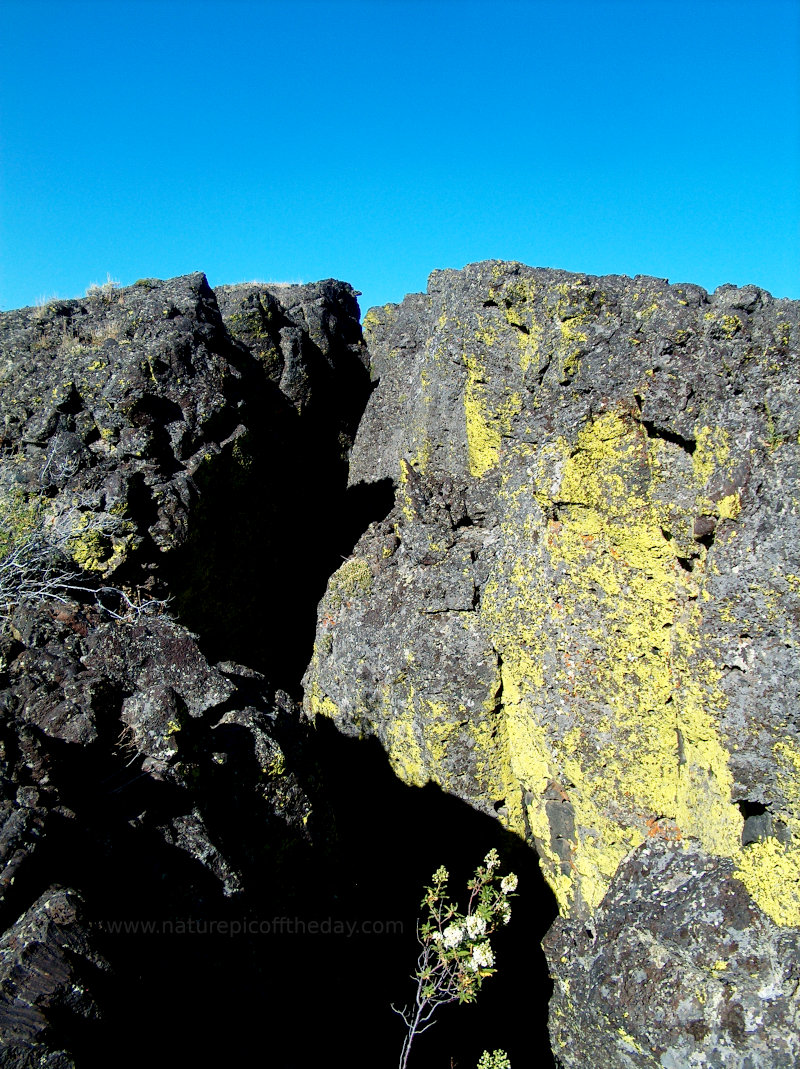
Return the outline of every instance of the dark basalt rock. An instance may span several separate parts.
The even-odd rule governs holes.
[[[274,383],[300,414],[311,414],[327,423],[338,423],[343,445],[351,444],[357,428],[360,409],[366,399],[364,370],[367,358],[360,327],[356,292],[344,283],[330,280],[318,283],[290,285],[249,283],[217,287],[215,292],[224,321],[231,335],[258,360],[270,382]]]
[[[94,947],[89,927],[85,922],[81,897],[70,889],[50,888],[0,938],[0,1066],[46,1066],[50,1069],[70,1069],[75,1063],[67,1050],[57,1050],[60,1042],[70,1046],[76,1029],[98,1018],[99,1010],[91,992],[108,966]],[[61,1022],[55,1028],[52,1020]]]
[[[311,567],[304,567],[305,540],[291,541],[294,524],[308,521],[296,504],[322,483],[322,506],[344,495],[347,451],[369,388],[354,291],[333,281],[299,287],[225,286],[219,303],[202,274],[167,281],[145,280],[121,291],[104,286],[84,298],[0,315],[3,379],[0,394],[0,549],[4,555],[35,543],[34,567],[60,575],[61,585],[21,600],[4,605],[5,626],[0,638],[0,923],[32,973],[13,972],[3,1064],[70,1065],[69,1026],[57,1027],[77,989],[70,953],[101,964],[105,952],[118,983],[144,966],[128,943],[117,941],[108,925],[144,918],[157,924],[178,914],[203,923],[238,912],[284,909],[308,874],[312,828],[322,829],[316,852],[325,855],[328,831],[310,809],[316,773],[294,700],[275,686],[275,679],[299,680],[286,651],[295,636],[297,609],[273,602],[288,590],[284,567],[304,568],[299,590],[322,588],[338,549],[334,541]],[[85,918],[62,960],[43,891],[60,883]],[[270,650],[253,661],[276,667],[271,679],[231,658],[274,636]],[[247,330],[252,308],[265,309],[266,334]],[[203,644],[174,616],[203,625]],[[42,977],[46,999],[24,993]],[[75,1050],[93,1046],[73,1029]],[[205,651],[229,657],[216,664]],[[2,596],[14,594],[12,574]],[[95,992],[101,1010],[109,1000]]]
[[[134,576],[140,584],[161,567],[163,554],[185,545],[199,503],[198,482],[207,491],[220,466],[238,465],[242,488],[247,491],[246,471],[258,449],[273,450],[274,467],[292,467],[292,450],[297,448],[299,412],[307,413],[303,430],[332,443],[341,466],[369,389],[354,292],[348,285],[333,281],[272,291],[262,286],[225,287],[220,291],[224,312],[202,273],[162,282],[148,279],[122,290],[102,289],[85,298],[0,314],[0,342],[3,358],[0,398],[0,485],[13,501],[30,494],[47,500],[47,523],[82,568],[114,582]]]
[[[69,539],[79,565],[109,578],[135,551],[148,558],[183,541],[193,496],[191,478],[207,454],[217,452],[237,430],[241,405],[241,371],[212,293],[203,275],[197,274],[163,283],[144,283],[118,291],[101,291],[87,298],[4,314],[0,320],[4,367],[0,412],[4,432],[3,483],[12,490],[40,493],[53,501],[50,509],[54,526]]]
[[[239,899],[241,912],[261,896],[261,907],[274,910],[291,895],[307,868],[312,826],[310,797],[301,782],[314,772],[303,752],[297,712],[287,695],[274,694],[259,675],[233,664],[210,665],[192,635],[167,617],[104,620],[95,607],[22,608],[11,621],[11,633],[0,639],[0,654],[4,658],[2,800],[0,807],[0,922],[11,923],[3,945],[19,952],[0,991],[9,992],[7,1045],[42,1047],[42,1066],[57,1039],[76,1035],[68,1023],[52,1032],[51,1017],[63,1020],[78,989],[70,962],[76,953],[99,967],[106,955],[114,971],[128,968],[106,925],[121,919],[217,916],[228,900]],[[53,895],[36,898],[43,880],[79,889],[82,917],[79,939],[70,935],[61,954],[60,931],[47,926]],[[94,973],[84,982],[87,1004],[105,1003]]]

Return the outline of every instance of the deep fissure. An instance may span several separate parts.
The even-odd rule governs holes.
[[[510,928],[497,939],[498,975],[490,979],[475,1006],[445,1008],[435,1028],[415,1045],[413,1065],[473,1068],[483,1050],[498,1048],[551,1065],[546,1023],[550,983],[540,941],[556,914],[554,900],[539,871],[535,853],[493,820],[434,787],[410,788],[397,780],[376,740],[346,740],[329,724],[301,728],[287,721],[272,726],[315,807],[310,820],[313,844],[288,840],[267,806],[253,812],[237,794],[237,783],[257,780],[251,738],[233,725],[208,731],[224,704],[195,722],[187,719],[181,745],[207,757],[214,744],[226,755],[226,766],[195,783],[192,796],[212,841],[244,876],[244,887],[227,897],[219,880],[158,831],[170,822],[192,821],[181,789],[143,775],[117,736],[73,766],[64,799],[83,819],[77,827],[68,822],[37,859],[43,891],[53,870],[83,890],[89,910],[100,921],[99,945],[113,972],[100,983],[102,1022],[63,1025],[82,1066],[105,1065],[105,1053],[126,1032],[126,1056],[132,1063],[152,1057],[152,1035],[129,1025],[161,1005],[170,1005],[170,1023],[159,1042],[157,1060],[248,1057],[267,1009],[273,1022],[271,1043],[285,1069],[321,1064],[334,1042],[348,1045],[348,1060],[355,1065],[394,1064],[404,1028],[389,1006],[413,997],[411,979],[418,951],[415,929],[423,887],[440,864],[452,871],[451,893],[464,905],[466,881],[492,845],[521,879]],[[162,565],[157,588],[174,592],[178,619],[196,632],[208,658],[264,673],[250,683],[255,707],[268,707],[277,687],[299,698],[301,675],[312,653],[316,606],[330,577],[372,521],[382,521],[395,502],[391,480],[346,488],[346,465],[329,444],[331,424],[315,427],[286,409],[279,426],[261,427],[226,445],[197,476],[199,493],[188,543]],[[314,1000],[313,1027],[300,1033],[289,1024],[298,1001]],[[120,694],[107,697],[118,724]]]

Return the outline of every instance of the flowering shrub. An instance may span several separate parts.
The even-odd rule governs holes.
[[[491,1053],[484,1051],[479,1060],[477,1065],[477,1069],[511,1069],[508,1057],[505,1051],[501,1050],[496,1050]]]
[[[461,1003],[474,1002],[484,980],[496,972],[493,952],[489,938],[499,925],[508,923],[511,913],[509,898],[514,896],[518,879],[513,873],[501,878],[496,871],[500,863],[497,852],[492,848],[467,885],[470,895],[465,913],[460,913],[447,897],[448,871],[442,866],[436,871],[421,903],[427,914],[418,926],[418,940],[422,948],[414,977],[417,987],[414,1003],[402,1010],[392,1007],[403,1019],[408,1029],[402,1048],[399,1067],[405,1069],[414,1038],[432,1026],[434,1013],[441,1006],[457,1001]]]

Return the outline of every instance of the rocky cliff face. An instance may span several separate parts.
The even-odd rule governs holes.
[[[345,868],[379,900],[373,872],[380,848],[405,859],[390,881],[419,894],[408,858],[441,864],[442,836],[467,844],[490,833],[531,846],[561,911],[544,942],[555,984],[549,1022],[559,1065],[789,1067],[800,1061],[800,811],[798,473],[800,306],[751,287],[706,291],[652,279],[594,278],[493,262],[432,275],[427,293],[367,313],[361,335],[355,291],[343,283],[209,288],[203,275],[137,285],[0,316],[0,597],[0,929],[0,1065],[102,1065],[143,986],[179,1016],[279,1021],[300,989],[319,1019],[340,1027],[354,984],[378,988],[376,959],[350,944],[324,967],[291,949],[265,963],[257,945],[205,942],[197,949],[157,936],[122,947],[108,927],[117,918],[200,917],[215,924],[336,908],[331,742],[318,743],[329,720],[345,735],[377,737],[404,787],[381,809],[365,758],[356,760],[347,808],[362,812]],[[249,1051],[247,1029],[220,1024],[212,1039],[195,1038],[199,1056]],[[293,1040],[292,1064],[317,1064],[328,1040],[323,1027]],[[527,1023],[540,994],[527,973],[516,1015]],[[186,1056],[186,1029],[159,1051],[164,1059]],[[542,1058],[532,1031],[511,1060]],[[363,1065],[385,1061],[364,1043]],[[304,718],[296,701],[304,668]],[[523,949],[533,964],[538,934]]]
[[[350,482],[393,481],[396,505],[384,522],[372,526],[330,582],[319,610],[314,656],[305,678],[308,714],[332,718],[344,733],[377,735],[400,777],[411,783],[436,782],[529,840],[559,901],[561,917],[545,944],[557,986],[550,1011],[554,1050],[564,1067],[602,1063],[617,1066],[790,1066],[799,1058],[800,823],[797,634],[800,606],[798,543],[799,316],[797,302],[777,301],[755,287],[704,290],[646,278],[594,278],[492,262],[432,274],[427,293],[367,313],[365,327],[375,388],[359,427],[350,466]]]

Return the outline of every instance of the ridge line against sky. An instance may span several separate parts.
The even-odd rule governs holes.
[[[595,274],[649,274],[706,286],[755,283],[779,297],[800,298],[800,0],[694,0],[690,6],[651,0],[232,0],[4,0],[0,68],[0,309],[82,294],[90,283],[205,272],[213,286],[256,278],[268,281],[346,280],[362,291],[361,310],[423,289],[430,271],[492,258]]]

